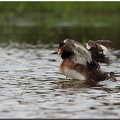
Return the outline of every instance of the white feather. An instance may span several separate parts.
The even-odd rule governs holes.
[[[75,71],[76,70],[70,70],[72,69],[65,68],[64,70],[64,74],[68,77],[70,77],[74,79],[81,80],[85,80],[86,79],[85,76],[80,73]]]
[[[62,42],[65,43],[67,43],[65,42],[69,39],[66,39]]]
[[[103,50],[103,53],[105,56],[108,50],[106,47],[100,44],[100,45]]]
[[[76,43],[75,42],[76,50],[74,51],[76,55],[75,55],[73,59],[75,63],[77,63],[85,65],[86,65],[88,61],[89,63],[93,61],[92,60],[91,53],[85,48],[81,45]]]
[[[87,42],[86,44],[86,48],[89,49],[91,48],[88,44]]]

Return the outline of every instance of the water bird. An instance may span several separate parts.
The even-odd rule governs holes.
[[[99,40],[93,41],[95,40],[90,40],[84,45],[76,40],[66,39],[62,41],[64,42],[60,42],[59,45],[58,50],[52,54],[59,54],[61,57],[62,58],[60,63],[59,68],[62,74],[73,79],[77,80],[86,81],[87,84],[90,84],[95,83],[99,81],[102,81],[109,78],[109,76],[112,77],[113,77],[113,73],[112,72],[108,75],[108,74],[102,71],[101,71],[100,67],[100,63],[109,63],[109,59],[106,55],[107,51],[111,51],[111,50],[115,49],[115,45],[112,41],[108,40]]]

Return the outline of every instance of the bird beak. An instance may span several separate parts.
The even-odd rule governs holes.
[[[51,54],[57,54],[59,52],[56,51]]]

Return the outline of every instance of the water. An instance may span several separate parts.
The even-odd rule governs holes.
[[[42,43],[49,43],[47,44],[53,43],[51,44],[56,43],[56,44],[67,38],[72,39],[83,42],[85,42],[89,40],[96,40],[101,39],[114,41],[119,46],[117,46],[120,50],[120,38],[119,34],[120,24],[120,16],[115,14],[114,15],[108,14],[100,14],[91,15],[89,14],[85,15],[80,14],[72,16],[72,15],[68,17],[66,16],[64,17],[56,16],[52,14],[31,13],[27,14],[26,13],[19,15],[13,14],[15,15],[13,15],[9,13],[3,14],[1,12],[0,19],[0,42],[7,42],[11,41],[14,42],[35,44]]]
[[[115,81],[113,86],[96,87],[88,88],[66,88],[68,89],[59,88],[59,81],[65,81],[65,76],[60,73],[58,67],[60,60],[60,56],[50,54],[56,50],[57,45],[53,48],[49,48],[46,46],[40,45],[37,47],[32,46],[20,48],[19,46],[15,47],[16,46],[8,45],[10,46],[0,47],[1,54],[0,57],[0,118],[120,118],[120,88],[119,90],[120,82],[119,84],[120,76],[120,61],[118,56],[120,55],[120,50],[116,50],[109,54],[112,60],[110,66],[102,65],[102,69],[108,71],[113,71],[117,77],[117,88],[115,85]]]

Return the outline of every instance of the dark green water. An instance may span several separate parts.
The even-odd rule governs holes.
[[[3,13],[0,18],[0,42],[14,42],[35,44],[40,43],[48,43],[50,44],[57,43],[60,41],[62,41],[67,38],[73,39],[77,40],[81,42],[85,42],[91,39],[93,40],[104,39],[108,39],[113,41],[117,43],[117,47],[120,48],[120,37],[119,33],[120,29],[120,16],[118,15],[96,15],[94,16],[86,15],[71,16],[68,18],[63,17],[55,16],[51,14],[27,14],[16,16],[12,14],[6,14],[6,17]]]

